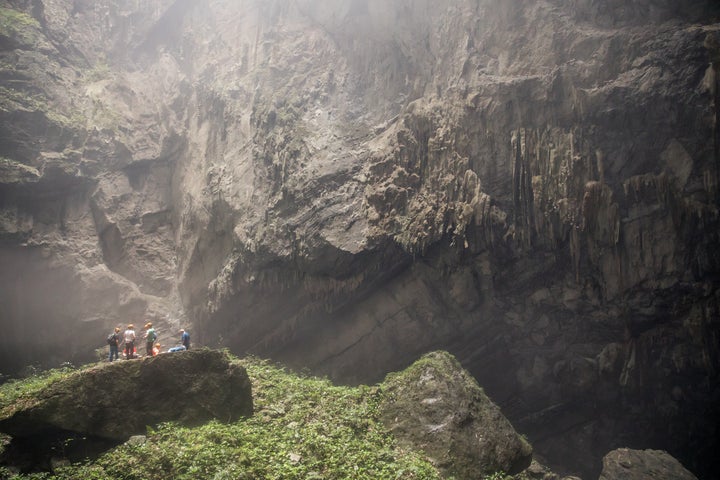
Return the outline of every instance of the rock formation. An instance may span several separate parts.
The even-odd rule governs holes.
[[[186,425],[196,425],[210,420],[233,421],[253,414],[253,405],[250,380],[244,368],[229,361],[221,352],[203,349],[184,352],[162,354],[137,360],[113,362],[77,372],[67,378],[55,382],[33,397],[20,401],[0,412],[0,431],[12,435],[14,440],[7,453],[10,457],[33,458],[41,464],[49,458],[52,448],[69,439],[87,444],[97,443],[100,447],[127,440],[132,435],[145,433],[147,427],[170,421]]]
[[[426,355],[402,372],[388,376],[383,383],[384,401],[381,406],[383,422],[399,441],[423,451],[448,478],[473,479],[501,471],[513,474],[526,469],[531,464],[532,450],[527,441],[517,434],[500,410],[485,394],[475,381],[452,356],[444,352],[434,352]]]
[[[421,353],[441,347],[454,353],[554,469],[598,475],[603,453],[622,446],[666,449],[702,478],[719,475],[709,461],[717,448],[720,293],[718,243],[720,8],[715,1],[515,0],[357,0],[133,1],[5,0],[0,8],[0,326],[0,365],[5,373],[37,360],[82,360],[116,323],[155,317],[161,335],[189,323],[198,342],[266,356],[348,382],[373,381],[408,364]]]
[[[618,449],[607,454],[603,459],[603,468],[599,480],[638,480],[650,478],[684,480],[698,480],[695,476],[687,470],[674,458],[664,451],[644,450]]]

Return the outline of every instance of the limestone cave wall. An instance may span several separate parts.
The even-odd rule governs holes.
[[[175,329],[188,324],[195,342],[268,357],[349,383],[376,381],[432,349],[447,349],[459,358],[550,466],[594,478],[606,451],[619,447],[666,449],[702,478],[718,476],[712,458],[717,446],[720,297],[718,76],[720,65],[720,11],[715,1],[506,0],[329,0],[157,1],[4,0],[0,5],[0,321],[0,373],[12,373],[33,362],[87,361],[113,325],[155,319],[164,344],[176,342]]]

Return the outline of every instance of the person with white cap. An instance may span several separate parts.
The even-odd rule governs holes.
[[[134,358],[135,347],[134,344],[136,337],[133,324],[129,324],[127,328],[124,333],[124,351],[126,359],[130,359]]]

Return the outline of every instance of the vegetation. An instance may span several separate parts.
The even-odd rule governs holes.
[[[23,111],[42,112],[48,121],[64,128],[79,128],[82,124],[83,119],[79,112],[74,112],[69,115],[56,111],[51,108],[47,99],[44,95],[38,94],[32,94],[11,88],[8,88],[0,86],[0,111],[5,111],[7,112],[19,110]]]
[[[5,409],[31,400],[33,396],[54,382],[65,377],[76,369],[72,367],[66,366],[61,368],[37,372],[24,379],[19,379],[11,380],[0,385],[0,412],[4,413]]]
[[[440,479],[437,470],[417,452],[402,450],[380,421],[378,408],[382,395],[382,388],[361,386],[357,388],[334,386],[328,380],[296,375],[258,359],[235,360],[245,366],[252,381],[255,413],[252,417],[229,424],[214,421],[199,427],[189,428],[170,423],[149,429],[145,442],[127,442],[107,452],[97,459],[80,464],[59,467],[53,474],[4,475],[15,480],[28,479],[167,479],[380,479]],[[0,391],[0,404],[4,406],[26,397],[63,374],[61,369],[20,382],[3,385]]]
[[[25,78],[29,75],[36,76],[41,75],[37,70],[45,68],[50,60],[45,53],[40,53],[40,44],[45,41],[44,34],[38,21],[26,13],[6,7],[0,7],[0,37],[4,37],[17,46],[26,51],[23,55],[25,59],[22,68],[18,68],[14,61],[0,61],[0,70],[9,75]],[[38,112],[43,113],[47,120],[61,128],[75,129],[83,125],[83,119],[79,112],[67,112],[59,111],[53,106],[45,93],[38,93],[34,87],[27,91],[23,88],[14,88],[10,86],[1,86],[0,91],[0,111],[10,112],[15,111]],[[25,82],[17,82],[19,86]]]
[[[97,63],[89,70],[85,74],[85,78],[90,82],[96,82],[100,81],[105,80],[111,77],[111,69],[109,65],[106,60],[102,60]]]
[[[0,35],[13,39],[24,45],[33,45],[37,43],[41,36],[40,30],[40,26],[37,20],[27,14],[10,8],[0,7]]]
[[[30,95],[12,88],[7,88],[3,86],[0,86],[0,110],[5,111],[10,111],[19,109],[23,109],[31,111],[46,109],[46,101],[41,95]]]

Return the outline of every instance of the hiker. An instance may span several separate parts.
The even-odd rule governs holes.
[[[134,358],[134,354],[135,350],[134,344],[136,337],[133,324],[129,324],[127,328],[124,333],[124,351],[126,359],[130,359]]]
[[[146,356],[153,356],[153,347],[157,339],[157,335],[153,327],[151,321],[145,324],[144,328],[146,331],[145,335],[146,343]]]
[[[121,338],[120,333],[120,328],[115,326],[114,332],[108,336],[107,341],[109,348],[109,362],[113,362],[113,355],[115,360],[119,360],[119,354],[118,349],[120,342]]]
[[[188,350],[190,349],[190,337],[188,332],[187,332],[183,329],[180,330],[181,336],[181,342],[187,351]]]
[[[152,353],[153,356],[155,356],[159,354],[161,350],[161,345],[160,343],[156,343],[153,348]]]

